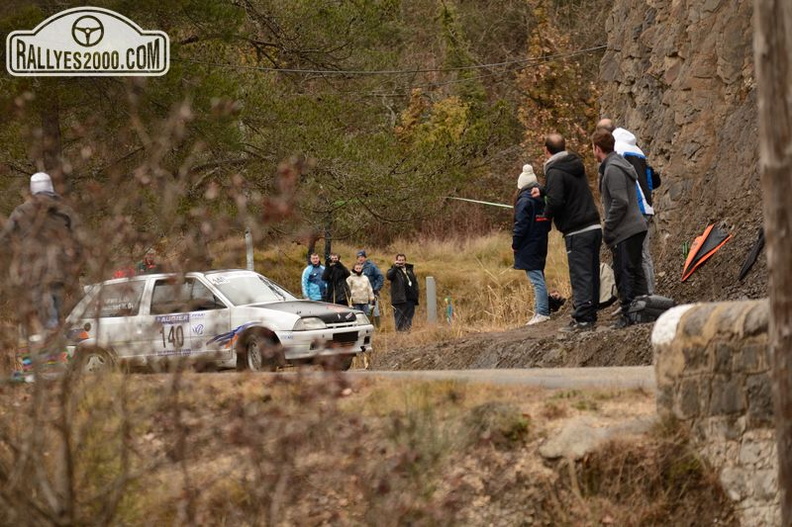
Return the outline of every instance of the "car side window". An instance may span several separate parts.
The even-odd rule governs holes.
[[[209,289],[199,281],[193,278],[187,278],[182,282],[165,279],[156,280],[154,286],[150,313],[154,314],[182,313],[201,310],[216,309],[222,306]]]
[[[104,285],[99,292],[93,305],[87,312],[96,312],[98,317],[115,317],[134,316],[138,314],[140,307],[141,299],[145,284],[144,280]]]
[[[192,280],[192,287],[190,293],[191,311],[219,309],[224,307],[217,297],[212,292],[207,286],[198,280]]]

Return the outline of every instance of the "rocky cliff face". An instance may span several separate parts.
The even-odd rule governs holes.
[[[682,302],[765,296],[767,272],[763,253],[745,281],[737,284],[737,273],[757,235],[762,219],[758,158],[758,132],[752,40],[752,2],[743,0],[616,0],[606,26],[608,48],[601,63],[601,80],[605,86],[600,112],[634,133],[653,166],[660,169],[664,183],[655,193],[656,227],[653,248],[656,270],[660,273],[657,290]],[[691,242],[710,223],[719,223],[735,237],[684,284],[679,283],[684,259],[683,242]]]

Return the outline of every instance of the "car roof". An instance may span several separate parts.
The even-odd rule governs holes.
[[[172,272],[143,274],[130,277],[116,278],[103,281],[92,285],[104,285],[120,283],[127,283],[160,278],[165,278],[177,276],[191,276],[202,275],[206,276],[223,273],[228,273],[247,272],[257,274],[255,271],[250,271],[246,269],[236,268],[232,268],[228,269],[224,269],[201,271],[190,271],[182,273]]]

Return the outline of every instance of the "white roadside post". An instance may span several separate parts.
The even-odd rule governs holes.
[[[435,278],[430,276],[426,278],[426,292],[427,314],[427,321],[432,324],[437,322],[437,309],[436,286]]]

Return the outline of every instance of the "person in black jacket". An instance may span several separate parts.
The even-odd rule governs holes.
[[[391,283],[391,303],[394,310],[394,318],[397,331],[410,331],[419,296],[419,288],[417,279],[414,273],[414,265],[406,263],[406,255],[400,252],[396,257],[395,262],[386,273],[386,277]]]
[[[532,190],[532,197],[545,196],[545,216],[552,219],[556,227],[564,235],[573,300],[572,322],[563,331],[583,331],[593,329],[597,319],[597,309],[599,301],[599,253],[602,240],[602,232],[599,213],[596,207],[582,160],[577,154],[566,151],[565,140],[560,134],[553,133],[546,136],[544,146],[547,159],[544,164],[546,183],[544,191],[538,188]]]
[[[548,246],[548,235],[550,228],[550,223],[544,215],[545,205],[543,199],[531,197],[531,189],[539,186],[533,168],[530,164],[526,164],[518,178],[518,193],[515,200],[512,248],[514,252],[514,268],[525,271],[532,285],[534,293],[534,315],[525,325],[533,325],[550,320],[550,312],[549,299],[544,275]]]
[[[327,302],[348,305],[349,294],[346,279],[352,273],[341,263],[339,255],[335,253],[331,253],[330,258],[327,262],[321,279],[327,283],[324,300]]]

